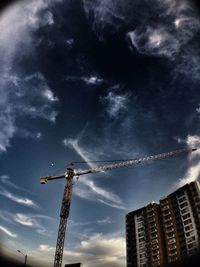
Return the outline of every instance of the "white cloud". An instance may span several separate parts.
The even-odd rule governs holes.
[[[97,233],[88,238],[84,240],[78,245],[74,247],[70,250],[64,250],[63,256],[63,260],[66,262],[71,263],[79,261],[83,263],[87,267],[98,267],[102,266],[115,267],[120,267],[125,266],[125,239],[119,236],[113,235],[104,235]],[[46,256],[50,253],[54,253],[55,249],[54,247],[44,244],[39,248]]]
[[[97,223],[100,224],[108,224],[112,223],[112,222],[110,217],[106,217],[105,219],[97,220]]]
[[[179,179],[177,186],[180,187],[187,183],[189,183],[196,180],[200,177],[200,140],[200,136],[196,135],[188,135],[186,141],[185,141],[188,146],[190,149],[195,148],[199,149],[189,154],[188,158],[189,162],[189,166],[183,178]]]
[[[37,225],[35,221],[31,218],[23,214],[18,213],[18,215],[17,213],[14,217],[14,220],[20,224],[27,226],[32,227]]]
[[[48,245],[40,245],[39,249],[42,251],[46,252],[50,252],[55,250],[55,248]]]
[[[67,147],[72,149],[76,151],[76,152],[85,162],[89,162],[89,163],[88,164],[91,168],[95,166],[94,164],[88,161],[91,161],[90,155],[91,156],[87,151],[80,147],[79,142],[79,138],[75,139],[70,138],[66,138],[63,140],[63,144]],[[95,156],[94,155],[93,160],[95,160]]]
[[[33,229],[36,232],[41,235],[41,234],[47,236],[52,236],[52,232],[50,230],[44,222],[50,221],[54,220],[50,217],[45,215],[37,214],[30,214],[18,213],[14,214],[10,212],[4,210],[5,211],[1,210],[3,211],[0,211],[0,218],[5,221],[16,226],[22,226]]]
[[[72,48],[74,44],[74,39],[67,39],[65,42],[69,48]]]
[[[91,188],[94,193],[104,198],[117,204],[122,204],[122,202],[119,196],[116,195],[111,192],[108,191],[98,186],[93,182],[95,181],[89,181],[85,183]]]
[[[143,54],[152,55],[163,56],[171,58],[173,55],[179,51],[180,45],[176,38],[174,40],[174,36],[169,33],[166,29],[162,27],[158,28],[153,28],[149,26],[144,30],[136,30],[128,33],[127,35],[129,38],[134,47],[136,48],[139,53]],[[145,38],[146,42],[142,42]]]
[[[100,199],[98,199],[99,203],[100,201],[101,203],[106,205],[110,207],[119,209],[123,210],[127,209],[123,206],[125,205],[120,204],[117,204],[110,202]]]
[[[198,11],[192,3],[192,1],[186,0],[179,1],[175,0],[151,0],[147,1],[143,0],[127,1],[115,0],[117,1],[105,0],[83,0],[86,15],[91,26],[100,41],[104,41],[109,36],[120,34],[120,36],[124,30],[124,34],[127,38],[127,41],[129,48],[133,54],[138,53],[150,56],[163,57],[175,62],[174,67],[174,72],[176,75],[182,73],[193,79],[200,79],[200,71],[199,73],[200,59],[198,49],[198,34],[200,30],[200,20]],[[195,43],[193,42],[195,37],[197,37]],[[127,31],[123,29],[132,29]]]
[[[34,201],[28,198],[21,197],[17,196],[3,188],[4,187],[0,186],[0,195],[1,195],[19,204],[21,204],[29,207],[36,208],[38,207]]]
[[[50,11],[48,11],[44,13],[43,18],[43,24],[51,25],[54,24],[54,20],[53,15]]]
[[[90,76],[69,76],[65,79],[68,81],[80,81],[86,83],[88,85],[99,85],[103,83],[101,82],[105,81],[100,77],[96,75],[92,75]]]
[[[123,208],[123,203],[119,196],[118,196],[112,192],[105,189],[97,185],[94,181],[90,180],[88,176],[85,176],[80,178],[79,183],[77,183],[75,189],[74,187],[74,192],[77,196],[82,198],[91,200],[93,201],[98,200],[98,201],[107,205],[108,201],[110,205],[108,206],[121,209]],[[71,138],[63,140],[63,144],[67,147],[68,147],[74,150],[84,161],[89,162],[87,163],[90,167],[91,168],[95,168],[96,164],[87,161],[93,160],[97,160],[94,154],[90,152],[89,152],[80,145],[80,141],[81,135],[84,133],[80,133],[82,134],[76,139],[71,139]],[[107,202],[103,202],[99,200],[100,197],[107,201]]]
[[[58,98],[54,96],[53,92],[48,88],[46,88],[43,92],[44,98],[45,96],[48,100],[53,102],[58,101]]]
[[[1,175],[0,177],[0,181],[7,186],[11,187],[18,190],[30,193],[32,193],[32,192],[12,182],[10,177],[7,175]]]
[[[197,114],[200,114],[200,106],[199,104],[197,109],[196,107],[196,110]]]
[[[53,219],[47,216],[34,214],[24,214],[18,213],[13,217],[14,221],[24,226],[29,227],[35,229],[35,230],[38,234],[47,236],[51,236],[52,234],[50,230],[44,227],[42,222],[41,219],[44,221],[44,219],[47,220],[51,220]]]
[[[4,233],[10,237],[15,238],[17,238],[17,234],[16,234],[9,230],[7,228],[0,225],[0,231],[4,232]]]
[[[197,156],[198,155],[200,155],[200,136],[196,135],[188,135],[186,141],[186,145],[187,143],[188,147],[192,149],[193,148],[197,148],[198,150],[192,153],[191,156],[193,158]]]
[[[85,83],[89,85],[97,85],[102,83],[103,81],[103,79],[96,76],[92,76],[88,77],[84,77],[82,78]]]
[[[128,98],[128,94],[124,94],[118,95],[120,94],[116,94],[113,92],[109,92],[107,96],[103,98],[102,97],[102,101],[106,104],[106,111],[110,117],[111,118],[116,118],[123,112],[127,110]]]
[[[18,59],[23,57],[36,56],[35,51],[35,47],[37,43],[37,38],[33,38],[33,33],[42,26],[47,25],[51,25],[53,22],[53,14],[47,9],[54,2],[50,0],[32,0],[28,1],[20,1],[20,3],[13,4],[11,8],[7,8],[1,15],[0,20],[0,70],[1,74],[0,83],[0,123],[1,127],[0,132],[0,153],[5,152],[10,145],[10,141],[20,129],[22,133],[25,126],[23,125],[18,126],[20,117],[34,118],[39,117],[54,122],[57,114],[54,108],[54,103],[57,99],[50,88],[48,88],[47,83],[41,73],[35,73],[32,75],[24,76],[23,71]]]
[[[30,137],[38,139],[41,135],[31,133],[31,131],[29,135],[29,130],[25,128],[27,126],[23,125],[17,126],[18,122],[18,119],[23,118],[33,118],[31,119],[39,118],[55,122],[57,113],[54,109],[54,103],[58,101],[58,99],[47,85],[45,79],[41,73],[35,73],[34,75],[23,77],[18,76],[17,81],[17,85],[13,83],[12,78],[11,80],[8,73],[1,76],[0,83],[1,87],[0,92],[1,97],[0,104],[0,108],[1,112],[0,121],[1,126],[0,133],[0,152],[5,152],[10,144],[10,139],[13,138],[16,133],[22,134],[26,137]]]

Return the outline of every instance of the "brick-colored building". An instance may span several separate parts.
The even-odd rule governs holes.
[[[127,267],[144,267],[165,266],[182,260],[187,257],[198,253],[200,248],[200,181],[195,181],[180,188],[166,197],[161,199],[159,204],[153,203],[148,204],[147,206],[129,213],[126,215],[126,231],[127,253]]]

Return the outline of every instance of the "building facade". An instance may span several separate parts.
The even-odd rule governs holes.
[[[170,265],[171,263],[179,261],[200,251],[200,181],[195,181],[182,187],[168,196],[160,200],[160,204],[151,203],[145,207],[129,213],[126,217],[126,232],[127,254],[127,267],[149,267]]]

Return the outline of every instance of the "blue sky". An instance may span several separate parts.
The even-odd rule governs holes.
[[[200,23],[199,8],[195,2],[183,0],[180,3],[174,0],[129,1],[55,0],[33,0],[27,1],[18,1],[0,13],[0,143],[0,234],[1,248],[4,254],[19,259],[18,249],[27,253],[29,262],[34,266],[45,266],[53,262],[59,221],[59,214],[65,180],[53,181],[41,186],[39,180],[40,176],[63,173],[70,162],[137,158],[137,157],[165,152],[184,147],[199,147],[200,133],[199,121],[200,111],[200,96],[199,92],[200,74],[200,55],[199,51]],[[141,207],[152,201],[157,201],[183,184],[199,178],[199,151],[141,166],[118,169],[105,173],[83,176],[75,183],[69,223],[67,230],[63,263],[82,261],[86,267],[113,266],[125,266],[125,216],[128,212]],[[76,164],[77,169],[99,166],[100,164]]]

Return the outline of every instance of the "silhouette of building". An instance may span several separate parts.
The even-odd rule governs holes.
[[[152,267],[169,265],[172,263],[181,261],[188,257],[199,253],[200,245],[200,181],[195,181],[180,188],[171,194],[160,200],[160,204],[152,203],[148,204],[147,206],[129,213],[126,216],[126,234],[127,256],[127,267]]]
[[[83,264],[81,263],[75,263],[71,264],[66,264],[65,267],[83,267]]]

